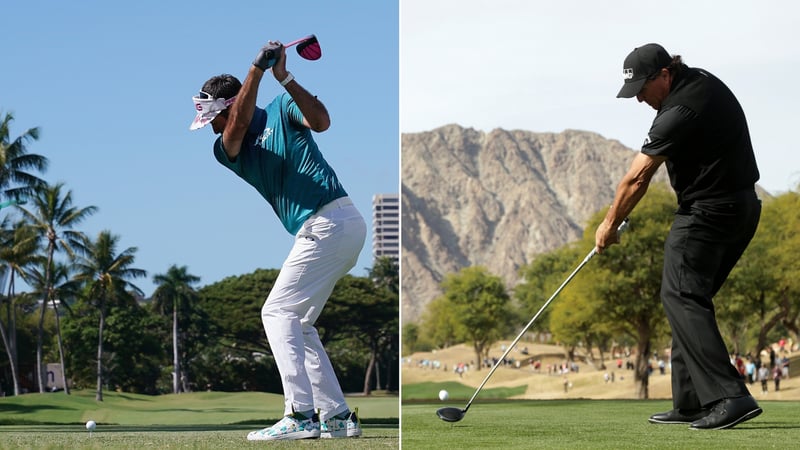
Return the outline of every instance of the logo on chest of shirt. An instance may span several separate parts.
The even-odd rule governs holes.
[[[264,143],[271,135],[273,131],[271,128],[265,128],[265,129],[261,136],[256,140],[256,144],[259,146],[263,147]]]

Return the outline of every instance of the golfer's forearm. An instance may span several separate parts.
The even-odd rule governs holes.
[[[264,71],[255,66],[251,66],[248,74],[230,111],[227,124],[224,132],[223,139],[225,150],[229,158],[233,159],[238,155],[243,139],[248,129],[253,116],[256,105],[258,88]]]
[[[605,218],[606,225],[611,229],[615,230],[632,211],[647,191],[650,182],[659,167],[667,158],[661,157],[653,157],[639,152],[632,162],[628,171],[624,176],[617,188],[614,201]]]
[[[292,80],[284,86],[289,94],[290,94],[300,110],[309,128],[317,132],[321,132],[327,130],[330,125],[330,118],[328,112],[323,103],[305,89],[296,81]]]
[[[646,180],[639,178],[628,177],[629,173],[623,179],[617,188],[614,201],[609,209],[605,218],[605,221],[610,228],[615,229],[619,226],[626,217],[628,217],[638,203],[645,194],[649,185],[649,179]]]
[[[241,134],[240,138],[242,138],[246,132],[252,119],[255,109],[259,84],[264,73],[261,69],[252,65],[233,106],[229,120],[233,123],[234,130]]]

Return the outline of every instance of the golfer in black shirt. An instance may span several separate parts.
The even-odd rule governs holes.
[[[632,51],[625,60],[623,68],[624,84],[617,97],[633,98],[651,105],[657,113],[641,151],[634,159],[629,170],[618,186],[613,204],[596,232],[596,250],[600,252],[617,241],[617,228],[644,195],[652,177],[661,163],[666,163],[671,184],[677,195],[678,207],[666,242],[661,297],[672,331],[671,371],[674,410],[650,416],[651,423],[684,423],[695,429],[725,429],[755,417],[762,412],[729,359],[728,352],[717,325],[712,300],[754,235],[762,207],[753,187],[759,176],[744,113],[732,92],[717,78],[703,69],[688,67],[679,56],[671,56],[659,44],[647,44]]]

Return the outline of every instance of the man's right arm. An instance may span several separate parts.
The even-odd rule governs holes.
[[[596,253],[601,253],[605,248],[618,242],[618,236],[617,229],[624,219],[629,216],[634,208],[645,194],[652,178],[658,168],[667,158],[662,156],[652,156],[642,153],[638,153],[632,162],[628,172],[624,175],[617,188],[614,201],[605,218],[596,231]]]
[[[232,161],[236,159],[241,149],[242,142],[251,122],[256,106],[257,94],[259,85],[264,72],[261,68],[252,65],[237,97],[234,103],[231,107],[222,138],[223,147],[228,158]]]

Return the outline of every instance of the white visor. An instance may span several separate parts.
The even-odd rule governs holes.
[[[193,100],[197,114],[190,126],[190,130],[196,130],[202,128],[213,120],[218,114],[226,109],[234,102],[236,98],[235,96],[230,99],[214,98],[204,92],[200,92],[207,98],[200,96],[193,96]]]

